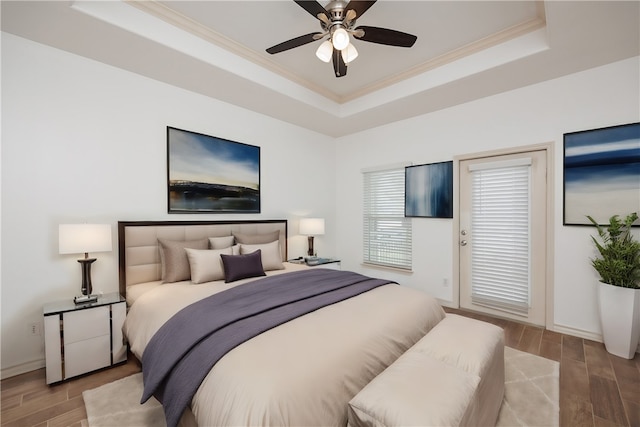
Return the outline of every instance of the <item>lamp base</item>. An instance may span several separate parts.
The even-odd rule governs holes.
[[[74,303],[77,304],[81,304],[90,302],[94,302],[98,300],[98,295],[80,295],[82,296],[78,296],[74,297]]]
[[[308,236],[308,248],[309,246],[308,252],[307,252],[309,256],[314,256],[314,236]]]
[[[91,295],[92,291],[91,272],[91,264],[96,261],[96,258],[85,258],[76,260],[81,264],[82,270],[82,286],[81,290],[83,295],[87,296]]]

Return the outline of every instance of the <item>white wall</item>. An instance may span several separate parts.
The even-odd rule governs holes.
[[[327,235],[315,240],[319,253],[341,257],[344,268],[398,280],[402,284],[423,289],[446,301],[451,299],[451,287],[442,287],[442,278],[452,279],[452,220],[414,219],[414,273],[409,275],[362,268],[361,168],[404,161],[418,164],[449,160],[455,155],[553,141],[555,145],[555,326],[599,335],[594,274],[586,260],[594,253],[589,242],[590,228],[562,226],[562,133],[637,121],[640,117],[639,57],[334,140],[254,113],[136,75],[3,33],[2,38],[2,251],[1,288],[2,377],[43,366],[43,338],[28,336],[28,324],[42,321],[42,304],[76,295],[80,285],[80,269],[74,257],[57,254],[57,225],[64,222],[93,221],[114,224],[119,220],[165,219],[225,219],[229,216],[166,214],[166,152],[165,129],[168,125],[262,146],[262,214],[241,216],[247,219],[290,218],[290,256],[304,255],[307,238],[296,236],[298,216],[321,216],[327,219]],[[95,288],[104,292],[117,291],[117,252],[98,254],[92,271]],[[336,192],[307,190],[335,188]]]
[[[262,214],[230,216],[245,219],[289,219],[289,253],[291,257],[305,255],[307,239],[296,235],[298,216],[319,216],[327,219],[327,235],[315,239],[319,253],[334,253],[335,198],[332,192],[308,190],[312,188],[331,188],[335,186],[333,139],[294,126],[121,70],[4,33],[2,33],[2,259],[1,293],[2,377],[43,366],[43,338],[28,335],[28,324],[42,322],[42,305],[46,302],[70,298],[79,293],[81,277],[76,255],[58,255],[57,228],[60,222],[101,222],[113,224],[114,252],[94,254],[98,259],[91,269],[95,291],[113,292],[118,290],[116,224],[118,220],[172,219],[180,220],[228,219],[229,215],[167,215],[166,158],[166,125],[261,146]]]
[[[550,142],[555,146],[554,190],[555,268],[554,328],[590,337],[600,336],[596,291],[597,277],[588,260],[595,254],[589,236],[595,232],[591,227],[562,226],[563,189],[562,185],[563,133],[640,121],[640,73],[638,57],[494,96],[415,118],[341,138],[337,145],[337,191],[339,250],[345,268],[396,280],[403,284],[424,290],[445,301],[452,301],[452,286],[443,287],[443,278],[453,278],[452,219],[413,219],[413,274],[398,274],[383,270],[367,269],[361,265],[362,220],[361,216],[362,168],[405,161],[421,164],[450,160],[456,155]]]

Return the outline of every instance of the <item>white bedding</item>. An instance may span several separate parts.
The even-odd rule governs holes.
[[[169,319],[180,310],[190,304],[214,294],[239,285],[262,278],[258,277],[239,280],[231,283],[226,283],[222,280],[198,284],[194,284],[190,281],[167,283],[156,281],[132,285],[127,288],[127,302],[130,307],[124,326],[124,332],[129,341],[130,349],[137,358],[141,360],[144,349],[155,332]],[[307,268],[306,266],[292,263],[283,263],[286,269],[280,270],[265,271],[267,276],[276,275]],[[142,300],[142,304],[135,304],[138,300]]]
[[[443,310],[433,298],[422,292],[397,285],[385,285],[364,294],[321,309],[274,328],[244,343],[228,353],[212,369],[193,398],[191,409],[199,426],[231,425],[347,425],[347,403],[363,387],[423,336],[445,316]],[[186,282],[148,286],[150,290],[137,296],[126,319],[124,330],[133,352],[139,359],[152,336],[173,314],[189,304],[210,295],[254,279],[231,283],[217,282],[196,285]],[[307,267],[285,263],[286,269],[267,273],[280,274]]]

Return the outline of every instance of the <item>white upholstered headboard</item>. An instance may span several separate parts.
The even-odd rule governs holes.
[[[161,276],[161,269],[158,239],[181,240],[191,240],[209,237],[228,236],[234,234],[261,234],[279,231],[282,260],[287,261],[287,220],[249,220],[245,221],[118,221],[119,271],[119,292],[126,297],[126,287],[134,284],[159,280]]]

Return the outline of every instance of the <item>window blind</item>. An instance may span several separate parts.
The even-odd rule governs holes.
[[[527,315],[530,304],[530,220],[530,203],[531,159],[520,159],[501,163],[481,164],[470,168],[472,179],[471,238],[472,242],[471,273],[473,303],[521,315]]]
[[[404,166],[386,170],[364,171],[363,224],[364,224],[363,241],[364,245],[363,260],[366,263],[410,270],[412,266],[412,228],[411,219],[404,217],[405,171]]]

